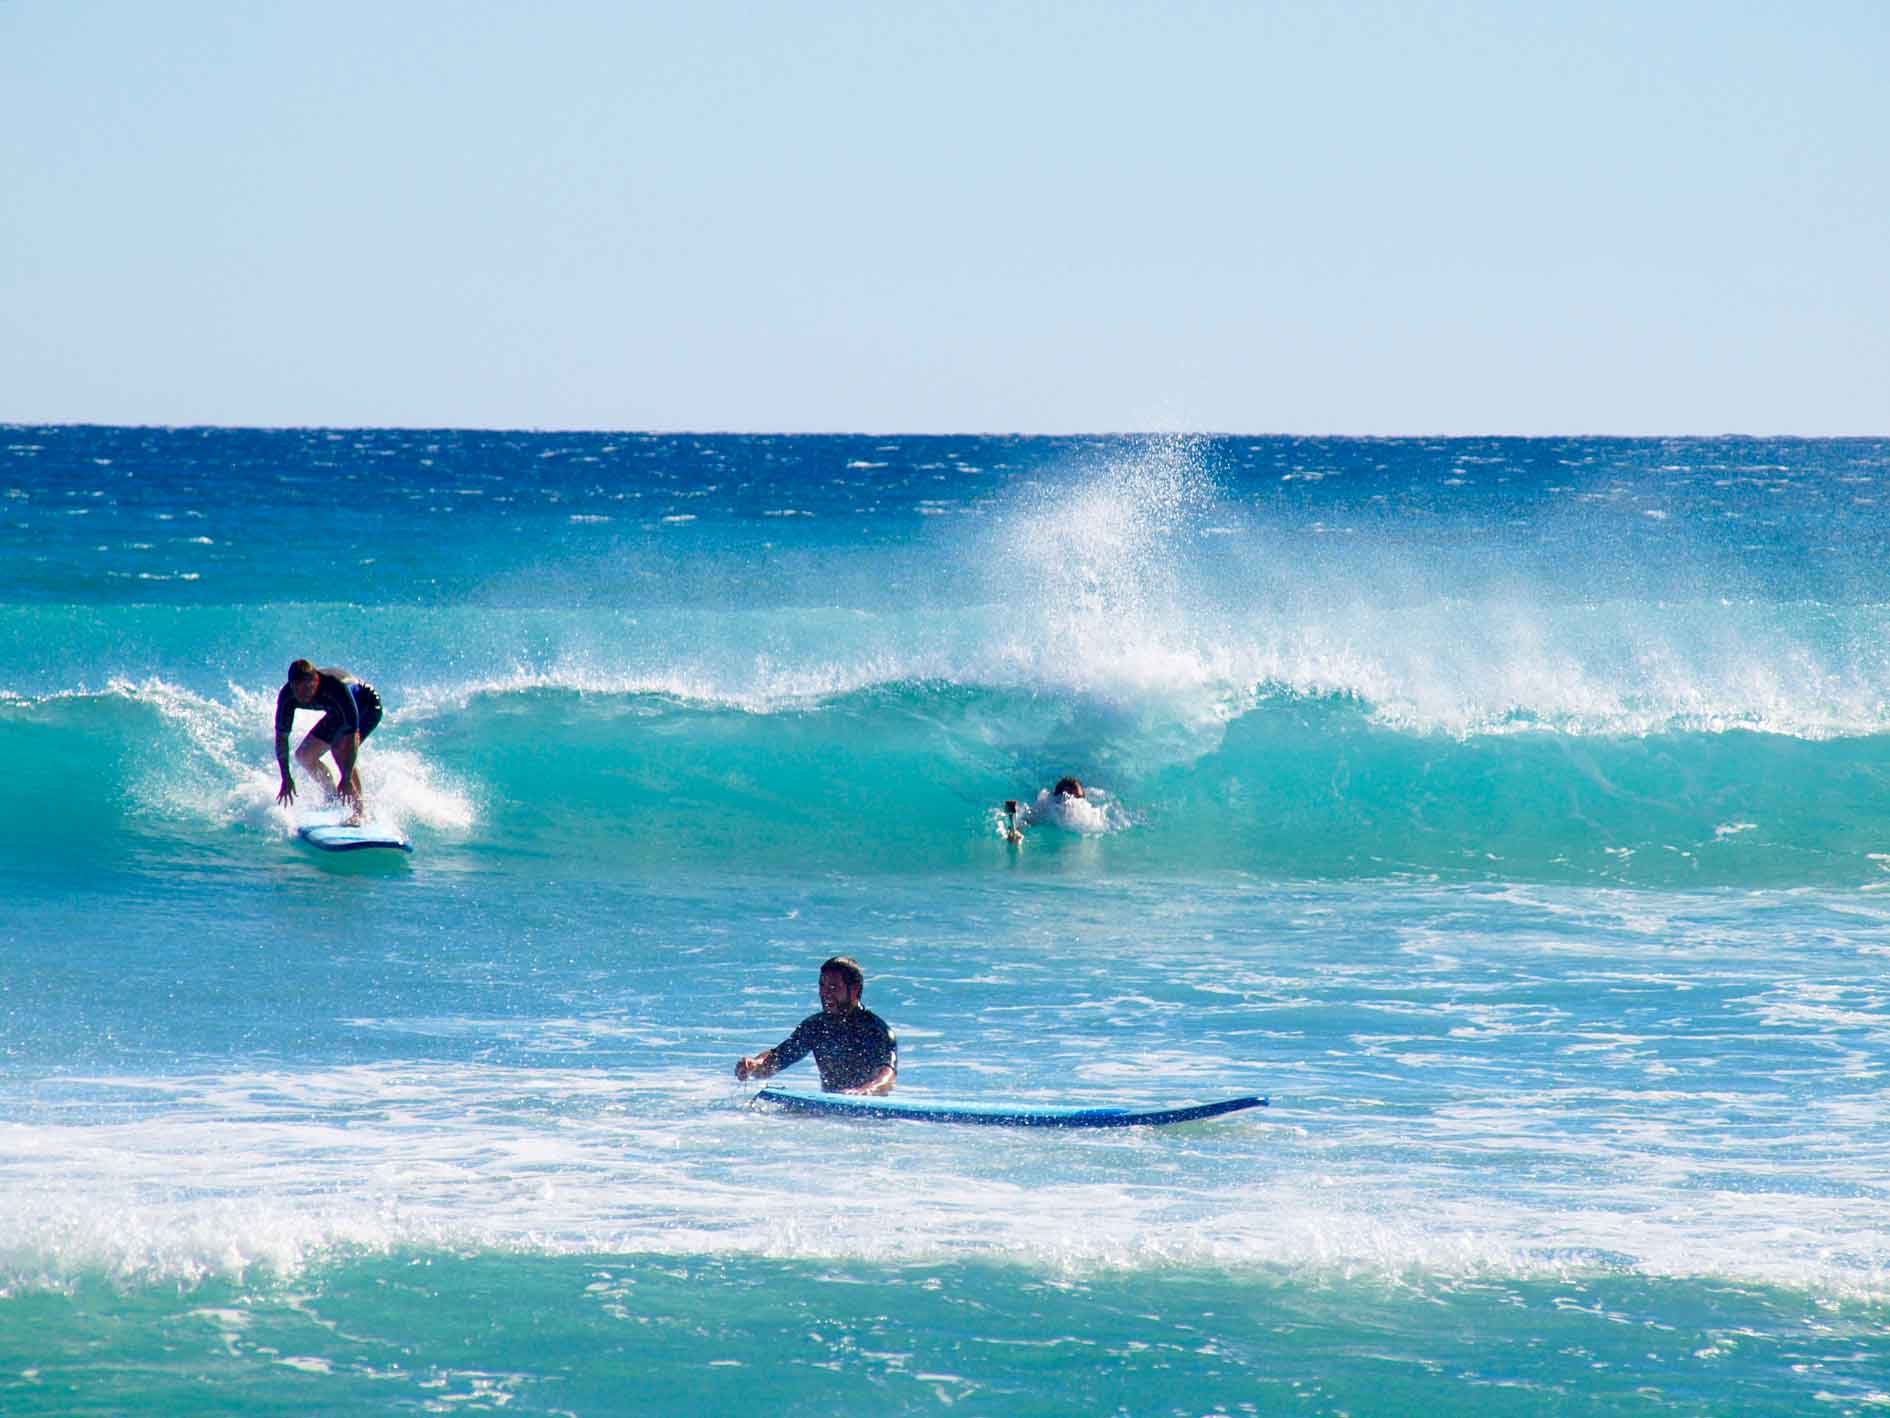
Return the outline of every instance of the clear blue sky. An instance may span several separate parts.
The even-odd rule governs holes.
[[[1177,429],[1260,433],[1890,433],[1890,6],[1876,0],[1776,3],[1220,3],[565,3],[0,1],[0,421],[582,428],[1036,432]]]

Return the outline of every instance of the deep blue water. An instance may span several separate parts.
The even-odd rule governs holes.
[[[1883,1065],[1890,1039],[1890,444],[1885,441],[774,437],[6,427],[0,453],[0,1411],[34,1413],[928,1411],[995,1413],[1869,1413],[1890,1400],[1890,1124]],[[730,1069],[813,1009],[816,966],[844,949],[901,1039],[901,1092],[1156,1103],[1264,1092],[1272,1108],[1194,1127],[1087,1136],[786,1119],[752,1108]],[[300,844],[276,796],[269,717],[286,662],[303,654],[373,681],[389,708],[362,764],[374,814],[412,834],[411,858],[326,857]],[[999,808],[1070,772],[1093,796],[1006,845]]]

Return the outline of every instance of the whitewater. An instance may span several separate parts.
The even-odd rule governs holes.
[[[7,427],[0,451],[0,1409],[10,1413],[844,1411],[1024,1413],[1870,1413],[1890,1404],[1890,1127],[1882,1066],[1890,1040],[1890,442],[1879,440],[813,436]],[[844,950],[901,1040],[900,1092],[1153,1105],[1265,1093],[1265,1114],[1091,1138],[790,1118],[753,1107],[732,1066],[813,1011],[819,961]],[[412,836],[413,856],[328,858],[296,840],[301,804],[278,805],[270,718],[287,663],[302,655],[370,680],[388,708],[361,765],[376,814]],[[1038,802],[1067,773],[1092,796],[1005,842],[1003,801]]]

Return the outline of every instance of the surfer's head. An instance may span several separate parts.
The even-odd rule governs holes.
[[[857,962],[846,956],[835,956],[823,963],[820,973],[819,992],[823,1010],[831,1013],[840,1012],[859,1005],[864,985],[864,974]]]
[[[1058,780],[1053,789],[1053,795],[1058,798],[1063,798],[1067,797],[1081,799],[1085,797],[1085,791],[1081,782],[1073,777],[1065,777]]]
[[[287,684],[296,700],[301,703],[307,703],[314,693],[319,682],[319,671],[309,659],[296,659],[290,664],[287,675]]]

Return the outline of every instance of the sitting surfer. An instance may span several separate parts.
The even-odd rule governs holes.
[[[382,719],[382,703],[372,687],[344,671],[335,668],[317,669],[308,659],[296,659],[289,667],[287,679],[278,694],[275,713],[275,748],[281,779],[276,802],[286,804],[294,799],[296,792],[289,765],[288,741],[297,708],[318,709],[323,715],[295,750],[295,761],[322,786],[329,799],[339,799],[354,808],[349,823],[359,826],[366,808],[357,764],[362,744]],[[322,758],[332,756],[336,773],[332,774]]]
[[[1005,800],[1006,823],[1004,834],[1007,841],[1016,844],[1023,841],[1023,828],[1040,820],[1053,821],[1066,814],[1069,804],[1086,798],[1085,788],[1077,778],[1067,776],[1060,779],[1048,793],[1041,793],[1035,803],[1023,806],[1016,800]]]
[[[860,1004],[865,980],[861,967],[851,958],[837,955],[823,963],[819,977],[821,1011],[803,1020],[785,1041],[757,1055],[741,1058],[734,1069],[738,1080],[765,1079],[813,1052],[823,1091],[878,1095],[891,1092],[897,1072],[896,1037],[883,1020]]]

